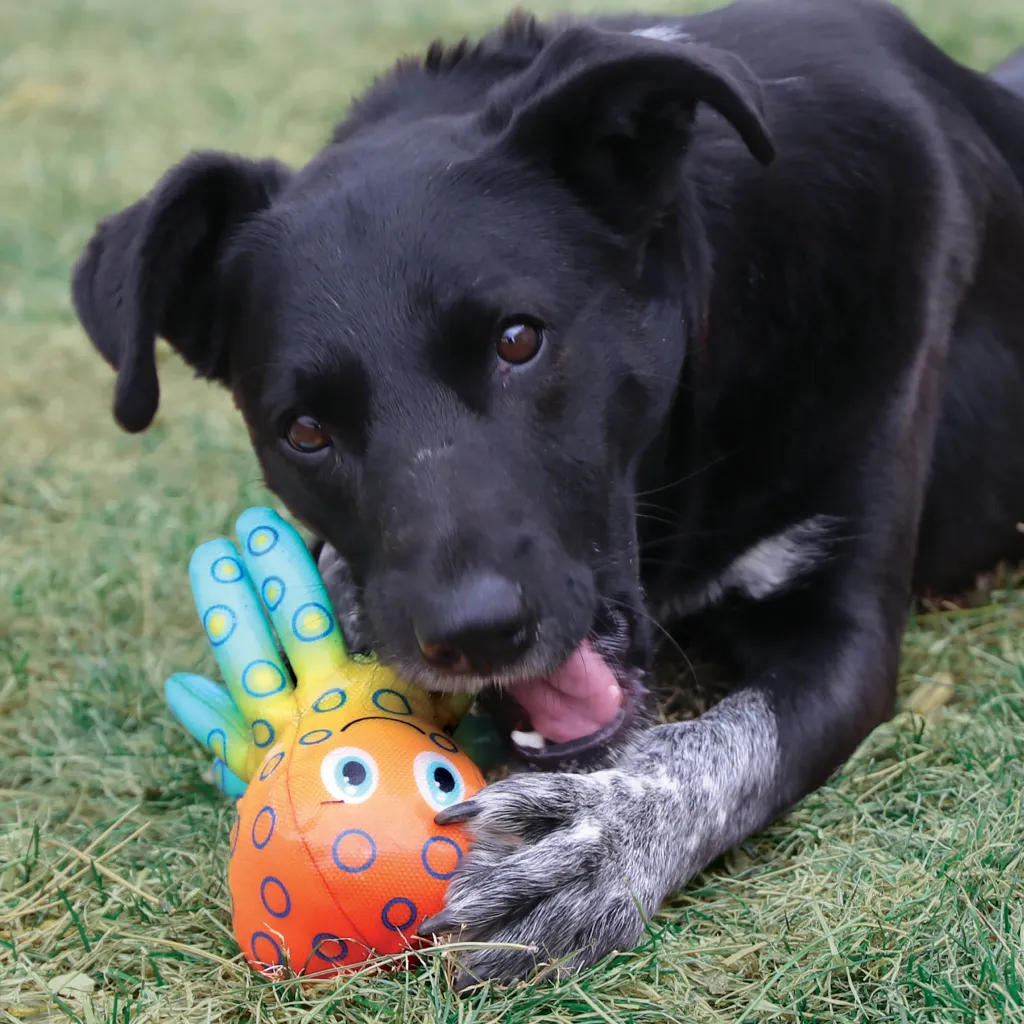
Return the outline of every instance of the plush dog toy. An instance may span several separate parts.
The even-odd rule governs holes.
[[[166,699],[183,725],[214,754],[214,780],[225,793],[239,799],[231,839],[229,878],[235,935],[250,964],[264,972],[333,973],[373,956],[408,949],[419,922],[441,910],[444,892],[468,845],[462,827],[436,825],[436,812],[472,796],[483,784],[481,773],[452,736],[468,698],[441,698],[405,683],[374,659],[348,656],[316,565],[298,534],[272,510],[253,507],[237,521],[238,548],[223,538],[198,547],[189,566],[195,604],[227,686],[190,674],[176,674],[166,682]]]

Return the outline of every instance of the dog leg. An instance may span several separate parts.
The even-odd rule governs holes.
[[[589,774],[520,774],[488,787],[468,802],[442,812],[439,822],[469,821],[477,839],[449,888],[446,909],[421,927],[422,934],[457,933],[464,939],[525,944],[529,949],[478,950],[462,954],[462,985],[487,978],[507,981],[529,974],[538,964],[555,962],[558,970],[577,970],[616,950],[629,950],[642,939],[646,922],[668,896],[719,855],[764,826],[826,780],[876,725],[891,715],[902,614],[887,615],[864,594],[839,606],[823,596],[819,585],[762,606],[762,631],[744,621],[745,656],[753,671],[746,684],[695,721],[658,726],[643,733],[612,768]],[[797,633],[781,624],[800,623]]]

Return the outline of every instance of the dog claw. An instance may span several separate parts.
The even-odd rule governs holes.
[[[466,821],[478,814],[481,809],[480,803],[474,800],[469,800],[444,809],[435,816],[435,822],[440,825],[452,824]]]
[[[417,933],[420,937],[427,938],[437,934],[453,932],[461,927],[448,910],[443,910],[437,914],[424,920],[417,929]]]

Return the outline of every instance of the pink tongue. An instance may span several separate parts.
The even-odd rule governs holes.
[[[612,723],[620,710],[623,700],[622,690],[606,662],[593,650],[588,642],[584,642],[566,664],[548,677],[529,680],[515,685],[510,691],[528,714],[534,731],[552,743],[565,743],[588,736]]]

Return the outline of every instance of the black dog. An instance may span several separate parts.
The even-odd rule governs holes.
[[[463,960],[472,975],[510,979],[553,957],[572,968],[636,943],[661,901],[707,863],[819,786],[892,711],[900,641],[912,589],[951,590],[1024,550],[1024,176],[1024,58],[984,77],[946,58],[893,9],[871,1],[760,0],[681,20],[616,19],[543,25],[519,16],[477,46],[432,47],[424,61],[404,61],[357,102],[327,148],[303,171],[209,152],[189,156],[139,202],[101,224],[74,271],[74,305],[93,342],[118,371],[114,414],[126,430],[144,430],[158,409],[154,338],[165,337],[199,373],[232,389],[271,487],[328,545],[321,560],[350,628],[426,687],[498,688],[521,716],[513,739],[520,758],[562,771],[517,773],[442,817],[472,820],[479,839],[452,882],[446,911],[420,930],[526,943],[537,951],[475,951]],[[641,678],[651,650],[651,623],[694,616],[729,648],[741,685],[710,712],[690,723],[644,727]]]

